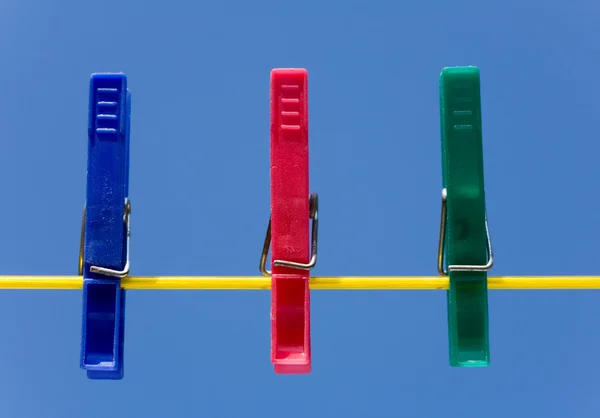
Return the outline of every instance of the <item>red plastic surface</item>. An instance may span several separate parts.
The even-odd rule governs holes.
[[[309,187],[307,70],[303,69],[274,69],[271,73],[271,203],[272,260],[281,260],[308,263],[310,257],[309,240]],[[298,374],[311,372],[310,312],[309,271],[272,265],[272,297],[271,310],[272,332],[271,357],[276,373]]]

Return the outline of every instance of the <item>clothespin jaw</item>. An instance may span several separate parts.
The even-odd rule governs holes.
[[[442,199],[442,213],[438,259],[438,269],[441,275],[449,275],[450,287],[447,293],[450,365],[460,367],[479,367],[488,365],[490,358],[488,322],[487,271],[492,267],[493,259],[487,223],[484,182],[480,88],[480,74],[477,66],[443,68],[440,78],[440,101],[443,184]],[[447,268],[443,263],[446,256]]]
[[[122,379],[124,372],[124,340],[125,292],[121,287],[121,279],[129,274],[129,258],[130,206],[128,190],[129,176],[129,134],[131,97],[127,87],[126,75],[119,73],[92,74],[90,85],[88,140],[88,159],[86,201],[82,231],[82,248],[80,252],[80,273],[84,276],[83,293],[81,367],[87,370],[88,377],[92,379]]]
[[[271,359],[276,373],[297,374],[311,372],[310,311],[309,271],[317,263],[318,195],[309,195],[308,120],[307,71],[303,69],[274,69],[271,73],[270,97],[271,101],[271,216],[262,252],[260,270],[265,276],[271,276],[272,286],[271,318],[272,326]],[[272,272],[266,269],[266,259],[270,244],[272,247]],[[309,224],[312,218],[312,241],[309,249]]]

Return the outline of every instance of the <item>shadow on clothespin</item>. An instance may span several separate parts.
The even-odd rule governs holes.
[[[442,196],[442,209],[438,255],[438,272],[449,277],[450,286],[447,294],[450,365],[460,367],[475,367],[488,366],[490,359],[488,320],[487,271],[493,266],[493,257],[487,222],[484,183],[480,90],[480,74],[477,66],[444,68],[440,76],[440,100],[443,185]],[[444,262],[445,255],[447,267]]]
[[[274,69],[271,73],[270,98],[271,114],[271,213],[260,262],[260,270],[263,275],[271,277],[272,289],[271,314],[271,359],[276,373],[287,374],[309,373],[311,369],[310,310],[309,270],[315,266],[317,257],[318,227],[318,195],[309,194],[308,121],[307,73],[306,69]],[[269,246],[272,246],[272,272],[267,270],[266,265]],[[309,247],[309,224],[312,218],[312,242]]]
[[[121,287],[121,279],[129,274],[129,245],[131,205],[128,197],[129,177],[129,135],[131,96],[127,88],[126,76],[120,73],[92,74],[90,85],[88,140],[87,192],[83,216],[79,267],[79,274],[83,276],[83,301],[81,358],[80,363],[90,379],[122,379],[124,374],[124,357],[125,291]]]

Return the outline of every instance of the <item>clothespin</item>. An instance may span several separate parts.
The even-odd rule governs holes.
[[[79,269],[84,278],[83,287],[82,339],[81,348],[81,367],[87,370],[88,379],[122,379],[124,372],[124,340],[125,292],[121,287],[121,279],[129,274],[129,244],[131,207],[128,196],[129,176],[129,154],[130,96],[125,75],[118,73],[92,74],[90,85],[88,140],[88,160],[86,202],[83,219]]]
[[[478,67],[460,67],[444,68],[440,76],[441,135],[443,184],[441,225],[438,252],[438,271],[443,275],[449,275],[450,287],[447,293],[450,365],[460,367],[479,367],[488,365],[490,358],[488,324],[487,271],[493,266],[493,257],[487,222],[484,183],[480,90],[480,75]],[[446,258],[446,268],[444,261],[444,253]]]
[[[271,73],[270,98],[271,114],[271,215],[261,256],[260,269],[263,275],[271,277],[272,288],[271,317],[272,328],[271,359],[276,373],[295,374],[311,372],[310,314],[309,270],[315,266],[317,257],[318,223],[318,195],[309,194],[308,121],[307,73],[306,69],[274,69]],[[272,245],[272,272],[266,269],[266,260],[270,245]],[[312,218],[312,243],[309,250],[309,224]]]

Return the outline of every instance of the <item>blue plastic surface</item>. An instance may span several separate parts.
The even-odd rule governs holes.
[[[124,221],[125,201],[128,196],[129,170],[129,125],[131,96],[127,88],[126,75],[118,73],[92,74],[90,86],[88,133],[88,158],[83,273],[84,277],[83,292],[81,367],[86,370],[89,379],[122,379],[124,374],[124,355],[125,291],[121,287],[121,278],[89,272],[92,266],[123,270],[127,261],[127,229]]]

